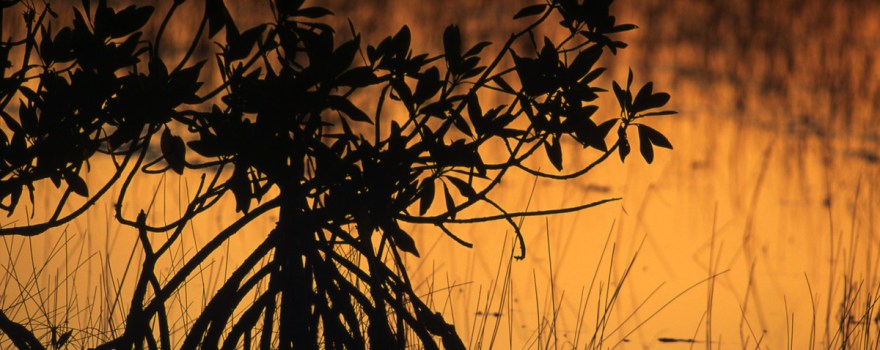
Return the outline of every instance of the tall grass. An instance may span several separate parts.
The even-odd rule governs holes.
[[[539,279],[536,270],[529,271],[531,280],[518,279],[512,239],[508,238],[494,267],[496,275],[485,288],[469,280],[464,285],[447,282],[445,286],[435,280],[444,280],[432,269],[433,283],[423,285],[423,292],[435,302],[447,305],[462,302],[454,291],[461,288],[476,289],[475,304],[465,313],[451,316],[459,328],[470,324],[470,331],[464,334],[471,348],[600,349],[682,343],[698,348],[731,347],[732,337],[714,328],[717,285],[730,272],[720,263],[724,245],[711,233],[706,275],[685,288],[673,291],[672,297],[660,297],[664,285],[655,286],[633,308],[621,303],[622,296],[642,282],[633,273],[644,253],[644,237],[631,256],[621,256],[620,246],[612,240],[615,228],[610,228],[593,263],[579,268],[582,286],[573,313],[562,305],[571,298],[560,287],[556,269],[566,270],[566,266],[556,266],[558,253],[551,248],[556,230],[546,220],[542,235],[547,245],[545,267],[548,279]],[[85,233],[78,235],[66,231],[47,241],[52,243],[42,256],[39,251],[43,243],[38,239],[3,238],[3,255],[10,258],[3,263],[3,311],[10,318],[23,323],[36,333],[40,342],[51,348],[85,348],[111,338],[121,330],[126,291],[131,288],[141,257],[133,250],[110,249],[127,257],[124,263],[110,262],[110,254],[90,253]],[[859,250],[857,229],[848,231],[830,231],[828,249],[833,259],[828,261],[828,281],[813,281],[806,275],[804,286],[810,297],[810,314],[798,314],[790,310],[793,298],[783,298],[784,315],[782,319],[769,321],[784,323],[782,331],[756,329],[752,318],[746,311],[750,306],[748,298],[739,305],[741,319],[747,330],[739,345],[743,349],[776,349],[765,337],[781,339],[787,348],[852,349],[878,349],[877,304],[880,293],[876,276],[859,274],[859,265],[876,272],[876,256]],[[204,299],[226,275],[231,247],[197,274],[173,299],[180,309],[171,316],[171,342],[176,345],[191,323],[191,314],[205,308]],[[699,293],[699,286],[706,287],[703,315],[687,327],[695,330],[688,336],[647,338],[634,336],[666,314],[691,309],[680,300]],[[517,319],[534,319],[534,329],[516,329]],[[523,297],[515,288],[532,290],[527,301],[518,305],[514,296]],[[812,286],[817,282],[829,286],[824,295],[818,295]],[[93,277],[98,279],[81,288],[79,282]],[[9,347],[8,338],[0,338],[0,346]],[[855,227],[857,217],[853,211],[851,227]],[[181,247],[180,259],[187,254],[186,248]],[[440,310],[452,312],[453,308],[440,307]],[[857,205],[860,192],[853,197]],[[199,241],[193,230],[193,242]],[[250,339],[256,347],[259,339]]]
[[[673,85],[672,94],[682,118],[665,122],[678,149],[647,171],[634,163],[598,172],[589,184],[560,185],[528,202],[529,178],[521,179],[523,191],[512,190],[502,201],[538,205],[609,192],[626,196],[623,205],[529,226],[535,260],[514,262],[504,233],[483,227],[468,234],[478,241],[473,251],[451,250],[441,243],[421,261],[408,261],[424,282],[419,291],[455,323],[472,348],[657,348],[684,344],[692,348],[793,349],[880,349],[877,300],[880,293],[880,261],[875,218],[878,214],[877,182],[880,135],[875,116],[880,106],[880,64],[875,47],[880,40],[880,4],[873,1],[703,1],[617,0],[621,18],[642,28],[626,39],[632,46],[608,72],[617,79],[630,65],[661,85]],[[123,328],[125,304],[142,257],[130,232],[122,232],[109,221],[111,204],[103,202],[104,210],[40,239],[3,238],[0,247],[0,311],[34,330],[41,343],[51,348],[86,348],[113,337]],[[425,35],[450,23],[459,23],[468,42],[505,39],[508,31],[497,26],[516,9],[533,1],[488,1],[414,2],[388,0],[367,4],[345,1],[325,1],[336,13],[342,29],[347,16],[373,40],[395,32],[401,24],[410,23],[422,49],[434,50],[441,38]],[[168,316],[175,346],[229,269],[237,264],[253,244],[249,237],[268,231],[269,222],[254,224],[243,238],[235,238],[176,293]],[[167,276],[228,219],[217,214],[188,228],[189,236],[163,264]],[[140,184],[146,203],[157,193],[156,208],[173,212],[189,191],[181,183]],[[418,236],[420,248],[432,244],[430,231]],[[7,337],[0,334],[0,348],[11,348]],[[181,42],[187,42],[186,28],[178,28]],[[2,226],[27,218],[0,219]],[[15,17],[2,25],[15,27]]]

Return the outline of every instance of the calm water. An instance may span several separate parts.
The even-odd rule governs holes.
[[[781,349],[792,339],[793,348],[840,346],[839,323],[850,316],[858,348],[877,345],[875,309],[867,320],[859,320],[880,294],[880,245],[874,219],[879,213],[880,129],[874,124],[880,105],[880,65],[876,48],[880,40],[880,4],[864,1],[745,1],[739,2],[634,0],[617,2],[620,19],[642,27],[624,38],[632,46],[608,64],[607,77],[622,81],[631,66],[638,84],[650,80],[673,96],[670,106],[681,114],[650,121],[675,144],[674,152],[658,152],[653,166],[632,155],[623,165],[614,157],[578,182],[536,182],[525,174],[513,175],[499,192],[498,199],[512,210],[547,209],[621,196],[623,200],[577,214],[527,219],[523,225],[529,252],[526,260],[513,262],[506,280],[512,232],[506,226],[490,224],[456,228],[475,248],[462,248],[441,234],[422,228],[415,234],[423,259],[410,259],[412,277],[438,310],[442,310],[473,347],[489,348],[497,324],[494,347],[515,349],[588,343],[631,259],[639,253],[607,318],[603,348],[682,348],[681,344],[661,343],[659,338],[694,339],[696,347]],[[38,265],[60,238],[70,237],[70,246],[57,254],[36,285],[21,286],[6,276],[0,306],[13,305],[22,288],[35,296],[41,288],[60,291],[43,297],[45,307],[17,305],[18,318],[77,328],[100,318],[118,326],[121,312],[102,300],[116,292],[131,252],[134,235],[105,220],[112,212],[109,199],[69,227],[33,240],[6,239],[0,257],[18,257],[2,264],[24,276],[32,275],[30,253]],[[522,6],[504,1],[409,2],[401,0],[377,1],[368,5],[342,1],[335,6],[340,26],[348,16],[372,43],[408,23],[413,27],[416,50],[437,50],[445,24],[458,23],[471,43],[481,40],[503,41],[515,27],[508,19]],[[187,323],[187,312],[202,306],[201,289],[211,287],[272,225],[269,217],[235,238],[179,299],[178,330]],[[173,219],[179,200],[195,190],[193,181],[170,177],[136,184],[146,201],[158,190],[155,208]],[[215,212],[196,223],[177,255],[186,256],[232,218]],[[565,163],[571,168],[597,157],[588,152]],[[47,207],[52,198],[39,198],[37,207]],[[611,242],[603,260],[599,260],[607,237]],[[77,268],[63,261],[85,262]],[[605,117],[615,116],[609,103]]]

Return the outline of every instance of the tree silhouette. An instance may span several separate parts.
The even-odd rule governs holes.
[[[115,201],[115,220],[136,230],[145,257],[132,295],[123,332],[98,348],[172,348],[167,312],[170,298],[213,252],[249,222],[275,209],[279,213],[277,225],[220,286],[182,336],[182,348],[233,348],[253,342],[264,348],[402,348],[415,342],[428,349],[465,347],[451,324],[425,304],[414,291],[401,255],[420,256],[413,237],[400,227],[415,223],[437,227],[463,246],[471,245],[455,235],[448,225],[506,220],[518,238],[519,259],[527,253],[516,218],[579,211],[608,201],[537,212],[510,212],[490,198],[504,176],[513,170],[562,181],[582,176],[616,152],[623,161],[630,152],[629,126],[636,126],[640,154],[651,164],[655,147],[673,148],[662,134],[638,121],[643,117],[676,113],[657,110],[667,104],[669,94],[654,92],[650,82],[635,92],[631,70],[624,87],[614,83],[611,89],[620,106],[619,116],[597,124],[595,101],[604,90],[591,84],[605,71],[595,65],[603,53],[627,47],[612,36],[636,26],[616,23],[608,11],[612,1],[553,0],[521,9],[513,19],[524,23],[488,62],[481,55],[490,42],[467,45],[455,25],[442,32],[443,53],[414,53],[408,27],[365,49],[353,25],[350,40],[337,44],[334,29],[319,20],[333,13],[322,7],[304,5],[304,0],[274,0],[272,21],[241,30],[222,0],[206,0],[197,35],[179,62],[168,62],[161,53],[163,34],[183,0],[174,0],[154,38],[146,38],[140,29],[152,19],[154,8],[147,6],[110,7],[105,0],[84,2],[74,10],[73,24],[54,30],[51,24],[52,9],[21,1],[2,1],[3,16],[24,10],[26,29],[24,38],[8,39],[0,45],[2,126],[0,135],[0,207],[11,216],[26,193],[33,203],[35,183],[49,179],[61,195],[46,222],[0,226],[0,235],[36,236],[81,216],[113,186],[122,186]],[[198,190],[178,219],[163,226],[147,225],[147,213],[125,218],[122,207],[133,204],[129,187],[135,177],[169,172],[201,174]],[[155,262],[178,243],[184,226],[228,195],[233,196],[238,219],[219,233],[162,282],[156,277]],[[563,144],[572,142],[601,151],[596,159],[573,172],[563,172]],[[31,331],[0,313],[0,330],[21,348],[43,348]],[[105,183],[87,185],[82,176],[95,156],[111,158],[115,167]],[[562,42],[535,38],[534,28],[557,17],[569,34]],[[206,39],[217,42],[216,62],[193,61],[197,45]],[[467,217],[459,214],[478,204],[494,207],[498,215]],[[558,172],[547,172],[528,167],[526,159],[545,156]],[[357,93],[370,95],[370,111],[354,102]],[[504,153],[504,160],[494,163],[483,160],[487,152]],[[203,76],[220,76],[217,85],[203,90]],[[82,204],[65,210],[71,195],[86,198]],[[518,53],[512,48],[521,41],[534,49]],[[491,92],[501,103],[489,105],[484,93]],[[609,148],[605,137],[616,127],[614,142]],[[156,246],[156,233],[169,234]],[[254,288],[267,280],[265,291]]]

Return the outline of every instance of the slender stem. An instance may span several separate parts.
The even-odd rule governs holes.
[[[100,189],[80,207],[64,217],[54,219],[38,224],[16,227],[0,228],[0,236],[14,235],[25,236],[36,236],[52,228],[61,226],[68,223],[79,216],[94,205],[116,182],[121,177],[124,170],[131,158],[131,155],[127,155],[124,159],[121,165],[114,173],[104,186]]]
[[[163,303],[172,296],[174,291],[178,289],[196,269],[200,265],[217,249],[227,240],[249,223],[269,211],[278,208],[280,204],[278,197],[264,203],[243,216],[219,232],[212,240],[208,242],[169,279],[161,291],[156,293],[156,295],[144,309],[147,314],[151,315],[158,311],[159,304]]]
[[[578,171],[572,173],[559,175],[541,172],[524,166],[520,164],[516,164],[514,165],[532,175],[538,176],[555,180],[566,180],[579,177],[592,170],[594,167],[603,162],[619,147],[619,143],[618,142],[594,161]]]
[[[163,36],[166,29],[171,18],[176,10],[182,2],[174,1],[169,9],[160,26],[157,33],[156,37],[154,41],[153,52],[153,56],[159,56],[160,52],[160,47]],[[198,38],[198,34],[195,40],[194,38],[194,42],[196,42]]]
[[[208,17],[206,9],[195,36],[192,41],[190,46],[184,56],[178,64],[172,71],[169,75],[173,75],[184,67],[186,63],[194,53],[197,47],[204,32],[204,28],[206,27]],[[207,0],[206,5],[207,7]]]
[[[575,212],[594,207],[610,202],[621,200],[623,198],[615,197],[572,207],[538,211],[517,212],[499,215],[460,219],[442,219],[442,221],[434,218],[407,216],[401,216],[399,219],[405,222],[424,224],[435,224],[439,222],[455,224],[468,224],[502,220],[506,220],[511,218],[539,216],[544,216]]]

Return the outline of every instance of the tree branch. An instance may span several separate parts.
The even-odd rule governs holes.
[[[21,349],[45,349],[45,348],[34,335],[24,326],[8,318],[2,310],[0,310],[0,331],[8,336],[15,346]]]
[[[503,220],[520,217],[544,216],[551,215],[569,213],[575,212],[594,207],[607,203],[617,201],[623,199],[619,197],[615,197],[585,204],[573,207],[536,211],[517,212],[505,214],[472,218],[458,219],[447,219],[436,217],[418,217],[406,215],[401,215],[397,218],[405,222],[421,224],[435,224],[444,223],[453,224],[467,224]]]

